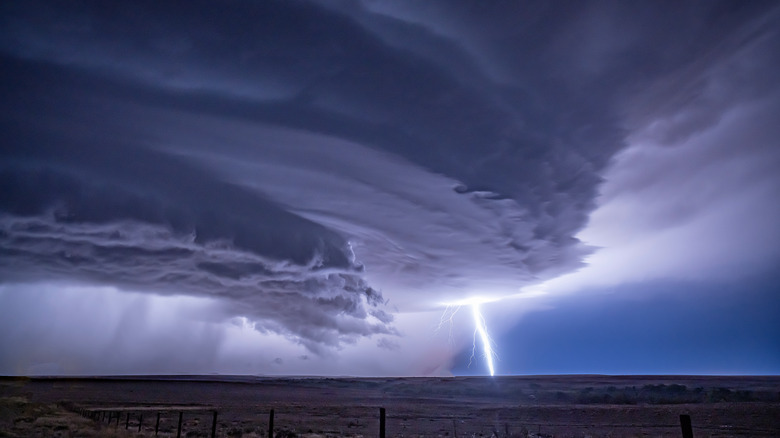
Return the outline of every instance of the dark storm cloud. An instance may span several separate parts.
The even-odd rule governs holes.
[[[595,3],[359,2],[215,2],[106,4],[102,2],[7,2],[0,7],[4,141],[0,174],[0,269],[15,282],[62,278],[140,287],[157,293],[217,296],[234,305],[233,312],[257,320],[257,328],[290,335],[314,350],[378,333],[393,333],[392,320],[382,305],[388,297],[406,308],[466,297],[476,289],[501,295],[516,292],[520,286],[576,269],[588,250],[575,237],[594,208],[601,172],[624,143],[626,129],[649,114],[625,110],[647,88],[669,82],[666,94],[674,94],[681,64],[699,77],[707,74],[736,37],[759,38],[768,26],[754,23],[768,7],[766,3],[717,2],[674,5],[651,2]]]
[[[389,316],[375,307],[383,303],[382,297],[361,278],[362,266],[354,262],[347,241],[335,232],[292,213],[253,190],[223,181],[213,173],[146,146],[151,139],[145,130],[136,131],[138,123],[152,131],[153,123],[148,115],[145,119],[115,103],[101,115],[80,109],[96,102],[76,96],[87,91],[87,86],[79,81],[67,82],[61,77],[62,88],[28,99],[27,88],[9,90],[4,128],[10,139],[2,146],[0,239],[2,243],[0,264],[7,282],[69,278],[147,289],[160,293],[222,296],[235,303],[234,312],[262,321],[258,328],[289,334],[314,349],[319,344],[333,345],[373,333],[391,333]],[[25,65],[9,61],[5,74],[23,76]],[[377,323],[365,322],[369,313],[380,318]],[[26,84],[42,80],[35,77]]]
[[[5,190],[1,203],[6,213],[0,216],[1,260],[5,281],[75,278],[149,289],[162,293],[180,293],[224,296],[238,303],[236,313],[266,321],[263,327],[300,336],[306,340],[334,345],[347,336],[387,333],[388,329],[378,325],[345,322],[345,316],[364,321],[367,315],[366,307],[381,304],[381,296],[360,278],[361,267],[347,260],[343,240],[327,229],[285,212],[259,197],[242,194],[238,189],[218,184],[219,193],[210,194],[200,182],[187,187],[198,198],[192,199],[183,194],[165,196],[164,190],[143,193],[143,184],[119,184],[113,179],[70,175],[47,169],[29,169],[15,162],[12,170],[5,169],[0,179]],[[147,169],[142,176],[154,180],[154,173]],[[370,310],[374,315],[383,316],[382,310]],[[180,168],[174,173],[179,179],[183,176]],[[204,204],[215,210],[199,209]]]

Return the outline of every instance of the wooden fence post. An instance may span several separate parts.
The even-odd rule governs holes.
[[[380,408],[380,417],[379,438],[385,438],[386,413],[386,412],[385,408]]]
[[[686,414],[680,415],[680,420],[683,438],[693,438],[692,425],[690,416]]]
[[[126,415],[126,425],[125,429],[127,430],[129,427],[129,419],[130,415],[129,411]]]
[[[183,411],[182,413],[181,410],[179,414],[178,427],[177,434],[177,438],[181,438],[182,424]]]
[[[273,438],[274,415],[274,409],[270,409],[269,421],[268,438]]]
[[[139,414],[139,419],[138,430],[139,434],[141,431],[143,418],[143,414]]]
[[[160,412],[157,412],[157,416],[155,428],[155,436],[157,436],[158,435],[160,419]]]
[[[217,416],[217,410],[213,411],[213,418],[211,434],[211,438],[215,438],[216,436]]]
[[[120,419],[120,413],[118,410],[116,413],[116,421],[115,428],[118,428],[119,423]]]

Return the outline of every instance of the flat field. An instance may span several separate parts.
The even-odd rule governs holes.
[[[159,436],[176,436],[181,412],[183,437],[211,436],[214,410],[217,414],[216,437],[267,437],[270,411],[274,409],[274,437],[283,438],[379,437],[380,407],[386,410],[386,437],[488,438],[535,437],[681,437],[680,414],[691,415],[694,437],[780,437],[780,377],[646,376],[578,376],[468,377],[440,378],[270,378],[246,376],[182,376],[87,378],[0,378],[0,436],[82,437],[97,436],[154,436],[157,427]]]

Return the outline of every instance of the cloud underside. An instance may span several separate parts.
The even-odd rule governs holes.
[[[486,7],[475,12],[440,4],[335,2],[324,5],[305,2],[214,3],[196,1],[183,10],[155,2],[137,2],[131,12],[88,1],[80,6],[25,2],[0,6],[0,34],[3,142],[0,152],[0,275],[8,283],[59,281],[109,285],[156,294],[216,297],[230,313],[252,319],[257,329],[282,334],[317,352],[372,335],[394,335],[392,311],[420,310],[481,294],[499,297],[517,293],[521,287],[576,270],[590,250],[576,238],[595,206],[602,171],[625,144],[629,130],[642,130],[665,113],[664,99],[688,92],[692,103],[703,95],[695,79],[732,74],[714,68],[766,40],[775,41],[767,6],[688,5],[672,18],[656,5],[602,7],[587,3],[560,14],[540,4],[523,11]],[[672,143],[718,118],[715,113],[674,125],[657,134]],[[749,69],[745,81],[755,94],[774,86],[772,79]],[[712,15],[735,9],[732,20],[698,19],[707,6]],[[724,113],[735,100],[725,95],[716,109]],[[382,337],[380,348],[395,349],[395,342]],[[656,29],[676,29],[670,36]]]

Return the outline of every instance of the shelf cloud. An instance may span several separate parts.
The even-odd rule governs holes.
[[[7,286],[51,282],[108,286],[156,295],[201,297],[220,301],[223,317],[246,317],[258,331],[281,335],[315,353],[325,354],[369,337],[380,350],[399,349],[397,314],[430,310],[480,294],[498,298],[516,295],[522,288],[577,271],[595,250],[577,238],[597,205],[606,169],[641,139],[673,148],[720,120],[735,104],[778,88],[772,73],[780,63],[768,48],[777,42],[778,9],[769,3],[686,2],[673,14],[661,3],[569,3],[563,12],[552,2],[493,3],[449,2],[224,2],[196,1],[182,4],[141,1],[126,5],[26,1],[0,5],[1,124],[5,139],[0,147],[0,275]],[[637,174],[622,180],[639,192],[646,186]],[[659,174],[686,172],[661,161]]]

